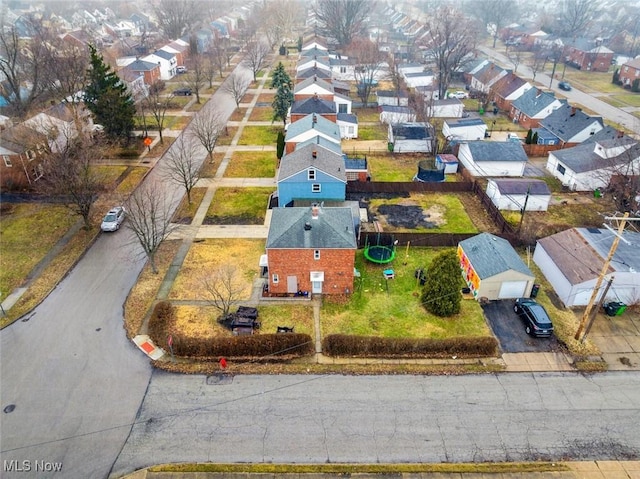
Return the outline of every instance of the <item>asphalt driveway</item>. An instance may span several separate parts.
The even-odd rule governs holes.
[[[537,338],[527,335],[524,328],[524,323],[513,310],[515,300],[500,300],[494,301],[482,306],[489,325],[499,342],[501,350],[506,353],[531,352],[549,352],[561,350],[560,344],[554,335],[549,338]]]

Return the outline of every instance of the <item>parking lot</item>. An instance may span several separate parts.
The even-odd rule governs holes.
[[[503,353],[536,352],[553,352],[558,351],[563,348],[553,334],[550,338],[538,338],[527,335],[523,322],[513,310],[514,300],[500,300],[498,301],[492,301],[487,304],[482,306],[486,318],[494,334],[498,340]]]

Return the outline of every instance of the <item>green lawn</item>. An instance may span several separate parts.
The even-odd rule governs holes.
[[[415,277],[415,269],[420,268],[426,269],[435,255],[443,250],[432,248],[410,248],[407,255],[405,248],[398,252],[398,256],[392,263],[385,265],[377,265],[364,260],[362,250],[357,251],[356,266],[361,275],[361,279],[356,281],[353,293],[346,304],[333,302],[329,296],[324,299],[321,314],[321,326],[323,336],[336,333],[399,338],[403,337],[418,338],[445,338],[457,336],[489,336],[490,332],[478,303],[472,300],[462,300],[461,314],[448,318],[439,318],[427,312],[420,303],[420,286]],[[395,273],[395,279],[385,280],[381,271],[391,267]]]
[[[249,121],[272,121],[273,117],[273,113],[274,111],[272,107],[254,107],[252,111],[250,116]],[[277,123],[282,123],[279,119]]]
[[[401,197],[385,199],[374,198],[369,201],[369,210],[378,216],[378,220],[382,223],[385,232],[400,231],[409,231],[404,228],[395,226],[388,221],[393,218],[381,214],[379,210],[381,206],[386,205],[418,206],[422,208],[426,221],[434,223],[435,227],[418,226],[410,231],[420,233],[473,233],[477,231],[459,198],[455,194],[435,193],[412,193],[409,198]]]
[[[359,126],[358,131],[358,141],[381,140],[386,140],[388,133],[388,129],[387,125],[381,124],[377,124],[373,125],[365,125]]]
[[[9,204],[3,205],[0,226],[0,235],[2,239],[2,250],[0,256],[0,291],[4,299],[10,292],[21,284],[32,269],[51,249],[56,243],[80,217],[72,213],[70,209],[60,205],[34,204]]]
[[[270,145],[275,146],[278,132],[283,130],[282,126],[278,125],[270,126],[253,126],[249,125],[244,127],[242,134],[238,142],[238,145],[256,145],[261,146]]]
[[[380,117],[380,113],[376,108],[372,108],[354,108],[353,113],[357,115],[359,122],[379,122]]]
[[[269,151],[265,152],[259,151],[237,151],[232,154],[231,159],[225,171],[224,177],[251,178],[271,178],[275,176],[277,160],[275,151]]]
[[[394,154],[389,153],[380,155],[367,155],[367,159],[372,176],[372,180],[378,182],[395,182],[412,181],[412,179],[417,172],[417,164],[424,156],[419,157],[414,155]]]
[[[270,194],[274,191],[272,188],[248,187],[239,187],[235,188],[218,188],[205,217],[204,224],[231,224],[248,225],[263,224],[264,222]]]

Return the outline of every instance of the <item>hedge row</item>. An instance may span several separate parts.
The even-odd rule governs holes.
[[[256,334],[249,336],[237,336],[208,339],[198,338],[185,338],[178,335],[170,329],[175,317],[175,309],[169,302],[163,301],[156,305],[149,321],[149,335],[161,348],[168,349],[167,340],[170,333],[173,340],[173,352],[175,356],[206,359],[225,357],[226,358],[244,358],[249,357],[266,359],[270,356],[279,358],[281,360],[283,356],[290,358],[305,356],[314,353],[313,340],[308,334],[289,333],[275,334]]]
[[[344,356],[390,358],[405,357],[435,357],[488,357],[497,355],[498,347],[497,339],[490,337],[461,337],[442,339],[387,338],[336,334],[325,337],[322,345],[323,353],[330,356]]]

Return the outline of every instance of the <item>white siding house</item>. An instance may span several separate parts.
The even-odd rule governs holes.
[[[551,193],[546,183],[542,180],[528,179],[490,179],[488,182],[486,192],[489,197],[497,208],[501,210],[520,211],[523,209],[526,211],[547,211],[551,197]]]
[[[458,159],[472,175],[482,177],[522,177],[528,158],[522,146],[519,142],[510,141],[502,142],[490,142],[481,140],[461,143],[458,152]]]
[[[449,119],[444,121],[442,131],[444,137],[453,140],[482,140],[485,136],[487,129],[485,122],[479,118],[462,118],[460,119]]]

